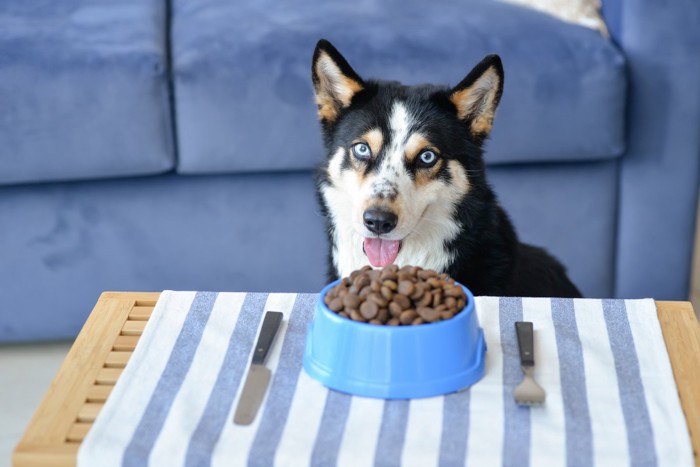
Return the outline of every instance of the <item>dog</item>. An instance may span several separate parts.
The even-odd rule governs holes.
[[[344,277],[367,264],[379,269],[390,264],[419,266],[447,274],[470,289],[475,295],[580,297],[581,293],[568,277],[563,265],[543,249],[519,242],[515,229],[486,179],[482,146],[490,132],[503,88],[504,76],[502,63],[498,55],[488,55],[454,88],[432,85],[405,86],[398,82],[362,79],[330,42],[320,39],[313,54],[312,80],[327,160],[318,170],[317,193],[329,236],[329,280]]]

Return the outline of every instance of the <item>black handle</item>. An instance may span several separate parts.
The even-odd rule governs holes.
[[[264,364],[267,355],[271,347],[282,320],[284,313],[272,311],[268,311],[265,315],[260,333],[257,341],[252,360],[252,364]]]
[[[516,322],[515,324],[519,347],[521,366],[534,366],[534,353],[533,330],[533,322]]]

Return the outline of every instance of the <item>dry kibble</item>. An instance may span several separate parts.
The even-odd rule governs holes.
[[[414,266],[405,266],[399,269],[397,265],[390,265],[382,270],[376,270],[366,266],[342,279],[337,286],[329,290],[323,300],[327,307],[341,316],[355,321],[377,325],[399,326],[404,325],[417,325],[451,319],[465,307],[466,295],[463,289],[446,274]]]
[[[382,281],[387,280],[394,280],[394,281],[398,279],[398,273],[395,271],[389,271],[385,270],[383,270],[380,276],[380,277]]]
[[[367,300],[375,303],[380,307],[384,307],[388,306],[388,302],[381,294],[373,293],[368,296]]]
[[[451,311],[444,311],[440,313],[440,319],[443,320],[449,320],[456,314]]]
[[[393,298],[393,293],[388,287],[384,286],[382,286],[380,293],[385,299],[390,300]]]
[[[418,278],[426,280],[432,277],[438,276],[436,272],[432,270],[422,270],[417,273]]]
[[[417,316],[417,314],[415,310],[411,309],[403,311],[399,316],[399,319],[402,324],[409,324],[413,322],[413,321]]]
[[[356,310],[352,310],[350,314],[350,318],[355,321],[365,322],[366,320],[360,312]]]
[[[362,299],[366,299],[367,296],[372,292],[370,287],[368,286],[366,286],[360,291],[359,296]]]
[[[398,276],[398,280],[399,282],[404,281],[408,281],[412,282],[415,278],[410,274],[411,273],[403,270],[403,269],[396,275]]]
[[[404,280],[399,282],[398,287],[398,292],[403,295],[408,296],[412,295],[415,290],[415,286],[412,281],[406,280]]]
[[[445,296],[449,297],[453,297],[457,298],[464,295],[464,293],[460,286],[451,286],[446,288],[445,287],[444,292]]]
[[[378,305],[374,302],[369,300],[362,303],[360,307],[360,312],[364,318],[369,319],[367,320],[373,319],[377,316],[379,309]]]
[[[351,308],[355,309],[359,308],[361,301],[360,297],[359,296],[354,294],[355,293],[349,293],[344,297],[343,298],[343,303],[346,308]]]
[[[426,307],[432,304],[433,300],[432,294],[428,291],[426,291],[422,297],[417,303],[416,305],[422,307]]]
[[[393,302],[397,303],[402,309],[407,309],[411,307],[411,302],[409,298],[405,295],[401,294],[396,294],[393,298]]]
[[[381,272],[380,277],[382,277],[382,279],[393,278],[391,277],[396,276],[399,270],[398,266],[394,264],[392,264],[383,268]]]
[[[423,307],[417,308],[417,314],[426,321],[433,322],[439,319],[440,313],[431,307],[427,307]]]
[[[423,296],[425,292],[425,287],[422,283],[417,283],[415,286],[414,291],[411,295],[410,293],[410,298],[414,300],[420,300]]]
[[[353,286],[358,290],[362,289],[366,286],[370,284],[371,280],[367,275],[363,274],[359,276],[353,281]]]
[[[400,314],[403,310],[403,307],[399,305],[396,301],[392,301],[389,305],[388,310],[392,317],[396,317],[400,315]]]
[[[329,305],[328,305],[330,309],[337,312],[343,309],[343,299],[339,297],[337,297],[331,301]]]
[[[442,301],[442,292],[439,290],[435,290],[437,291],[433,292],[432,299],[432,305],[435,309],[436,308],[441,305]]]

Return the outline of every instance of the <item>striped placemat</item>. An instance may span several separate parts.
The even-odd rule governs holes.
[[[442,397],[392,401],[355,397],[326,389],[303,372],[301,363],[307,327],[313,317],[317,294],[257,294],[166,291],[162,294],[133,355],[79,451],[80,466],[203,465],[410,465],[535,466],[562,465],[645,465],[692,466],[692,450],[653,300],[582,300],[478,297],[476,307],[488,346],[485,378],[468,390]],[[235,426],[231,420],[241,390],[263,314],[267,310],[283,311],[285,318],[266,365],[274,372],[265,401],[252,426]],[[515,406],[511,391],[521,379],[514,325],[517,320],[534,321],[537,368],[535,377],[547,390],[547,403],[538,409]]]

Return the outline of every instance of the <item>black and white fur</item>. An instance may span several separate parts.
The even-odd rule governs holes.
[[[378,237],[387,241],[400,240],[400,249],[394,261],[398,266],[415,265],[447,273],[479,295],[580,297],[580,292],[567,276],[563,266],[542,249],[520,243],[513,226],[486,180],[482,145],[490,130],[503,87],[503,70],[500,57],[488,55],[454,88],[430,85],[405,86],[397,82],[363,80],[329,42],[320,40],[313,55],[312,76],[325,147],[328,157],[320,172],[318,183],[319,201],[326,217],[330,243],[329,274],[331,279],[346,276],[370,262],[363,248],[364,240]],[[390,216],[390,221],[380,224],[366,220],[368,211]]]

